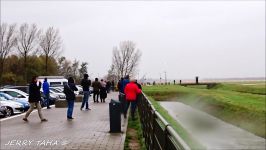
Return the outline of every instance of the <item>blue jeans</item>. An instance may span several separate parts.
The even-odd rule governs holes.
[[[46,105],[48,109],[50,106],[50,101],[49,96],[50,98],[49,93],[45,93]]]
[[[68,118],[72,118],[73,111],[74,107],[74,100],[68,100],[67,103],[68,104],[67,115]]]
[[[82,103],[81,108],[82,109],[86,103],[86,109],[90,108],[89,107],[89,101],[88,103],[90,92],[90,91],[83,91],[84,94]]]
[[[126,106],[125,115],[126,115],[130,104],[131,105],[131,109],[130,107],[131,111],[130,109],[131,113],[131,117],[134,118],[135,116],[135,112],[137,104],[137,101],[135,100],[133,101],[126,101]]]

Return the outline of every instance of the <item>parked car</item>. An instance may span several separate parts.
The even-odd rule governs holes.
[[[14,101],[22,104],[24,108],[24,111],[27,111],[30,107],[30,105],[28,101],[19,99],[17,98],[15,98],[5,93],[1,92],[0,93],[0,97],[2,97],[6,99],[7,100]]]
[[[6,117],[6,110],[7,110],[6,106],[2,106],[1,102],[0,105],[0,118],[2,118]]]
[[[9,86],[5,88],[8,89],[16,89],[24,92],[28,94],[29,94],[29,86]]]
[[[1,92],[5,93],[13,97],[21,100],[28,101],[28,99],[29,95],[26,93],[20,90],[16,89],[9,89],[5,88],[7,89],[0,89],[0,93]]]
[[[80,95],[83,95],[83,89],[81,85],[76,85],[76,86],[78,89],[77,93]]]
[[[1,106],[5,106],[6,108],[6,116],[8,117],[12,115],[21,113],[25,110],[24,109],[23,105],[17,102],[7,100],[2,97],[0,97],[0,100]]]
[[[47,82],[48,82],[50,86],[62,86],[69,81],[63,76],[39,76],[38,79],[38,83],[39,81],[43,83],[45,78],[47,78]]]
[[[41,101],[40,102],[42,107],[45,107],[47,105],[46,100],[46,98],[43,92],[41,90]],[[55,101],[59,99],[58,98],[56,95],[52,94],[51,93],[49,99],[50,97],[50,105],[56,104],[55,103]]]
[[[65,100],[66,98],[65,94],[60,90],[59,90],[55,88],[51,87],[50,90],[50,94],[56,95],[57,96],[59,100]]]

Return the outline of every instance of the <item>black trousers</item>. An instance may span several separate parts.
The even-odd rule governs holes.
[[[98,103],[99,93],[101,92],[97,91],[93,91],[93,99],[95,103],[97,101]],[[97,97],[96,101],[95,98],[95,97]]]

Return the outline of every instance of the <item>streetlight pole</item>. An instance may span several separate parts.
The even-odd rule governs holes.
[[[167,78],[166,71],[164,72],[165,74],[165,84],[167,84]]]
[[[162,80],[161,76],[161,72],[160,75],[160,86],[161,84],[161,78]]]

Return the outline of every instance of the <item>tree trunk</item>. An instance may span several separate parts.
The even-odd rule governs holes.
[[[48,59],[49,59],[48,55],[46,55],[45,62],[45,74],[48,75]]]
[[[4,70],[4,61],[2,60],[0,60],[0,85],[2,85],[2,77]]]
[[[27,69],[27,54],[25,51],[24,56],[24,79],[26,83],[28,83],[27,80],[27,72],[28,74]]]

